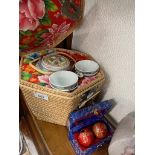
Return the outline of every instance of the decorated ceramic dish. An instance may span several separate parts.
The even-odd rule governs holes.
[[[60,55],[48,55],[44,57],[43,56],[41,63],[42,67],[49,71],[55,72],[56,71],[63,70],[67,70],[69,68],[70,62],[68,58],[64,56]]]
[[[43,61],[39,60],[36,64],[36,67],[45,72],[48,72],[48,70],[43,67],[41,62]]]

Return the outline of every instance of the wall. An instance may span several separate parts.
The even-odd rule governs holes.
[[[81,25],[74,33],[73,42],[73,48],[90,53],[100,64],[104,69],[106,73],[106,77],[107,81],[104,89],[105,91],[104,98],[101,100],[109,99],[113,99],[117,103],[113,109],[109,114],[118,122],[128,113],[134,110],[134,0],[85,0],[85,11],[83,23]]]

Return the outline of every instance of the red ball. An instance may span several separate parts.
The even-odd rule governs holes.
[[[107,134],[107,128],[105,124],[103,123],[97,122],[99,123],[95,123],[93,126],[93,131],[96,137],[99,138],[104,138]]]
[[[94,136],[92,131],[90,129],[86,128],[82,130],[79,135],[78,138],[79,143],[83,146],[88,147],[92,144],[94,140]]]

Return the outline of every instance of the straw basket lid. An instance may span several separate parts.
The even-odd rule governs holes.
[[[67,0],[40,0],[35,3],[35,1],[31,0],[22,0],[20,1],[19,2],[19,31],[20,39],[19,41],[20,55],[23,55],[29,51],[31,51],[54,47],[64,40],[66,37],[70,35],[79,24],[80,23],[83,16],[84,6],[84,0],[71,0],[73,1]]]

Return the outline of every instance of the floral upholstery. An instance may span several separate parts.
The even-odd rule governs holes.
[[[84,0],[20,0],[19,3],[19,37],[20,37],[19,41],[19,45],[20,51],[26,52],[27,51],[40,48],[43,47],[53,47],[57,45],[58,44],[70,34],[73,32],[73,31],[78,25],[82,18],[83,12],[83,6]]]

